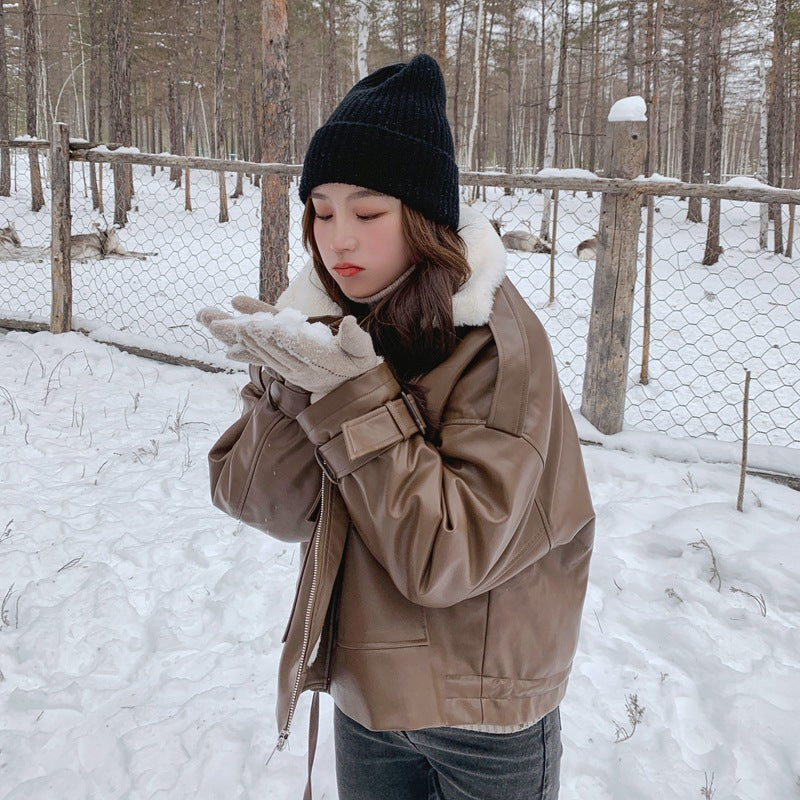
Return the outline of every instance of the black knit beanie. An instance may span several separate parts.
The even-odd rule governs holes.
[[[396,64],[379,69],[358,82],[348,93],[323,126],[316,131],[306,153],[299,190],[301,202],[305,203],[312,189],[324,183],[345,183],[365,187],[397,198],[430,219],[457,229],[459,217],[458,169],[455,161],[452,134],[446,115],[446,96],[444,79],[438,62],[423,53],[406,64]]]

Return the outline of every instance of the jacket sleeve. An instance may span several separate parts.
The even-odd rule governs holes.
[[[309,404],[308,393],[284,383],[265,368],[250,366],[250,381],[242,391],[244,410],[240,419],[224,432],[209,452],[209,465],[212,503],[236,519],[284,541],[305,541],[311,538],[314,527],[312,520],[320,489],[320,470],[315,458],[314,449],[296,419],[297,413]]]
[[[536,494],[543,468],[543,456],[527,438],[491,428],[483,421],[466,419],[444,423],[437,445],[425,440],[414,421],[413,405],[402,399],[397,382],[385,364],[341,386],[297,416],[332,478],[337,482],[359,536],[402,593],[414,603],[430,606],[449,606],[498,586],[549,552],[552,545],[549,527]]]

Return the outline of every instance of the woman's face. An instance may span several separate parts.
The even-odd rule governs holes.
[[[352,298],[369,297],[392,283],[411,266],[411,254],[403,233],[401,201],[390,196],[349,184],[331,183],[318,186],[310,193],[315,213],[313,227],[314,237],[325,267],[345,294]]]

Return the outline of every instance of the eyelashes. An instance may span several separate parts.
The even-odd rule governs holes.
[[[384,215],[386,212],[374,212],[376,213],[362,214],[356,214],[355,216],[361,221],[365,222],[377,219]],[[315,219],[322,221],[328,221],[333,218],[333,214],[321,214],[315,211]]]

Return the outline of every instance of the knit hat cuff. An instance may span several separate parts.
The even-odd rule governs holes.
[[[396,197],[428,218],[457,229],[459,218],[458,167],[448,152],[433,146],[430,141],[366,123],[345,121],[329,123],[318,130],[309,145],[299,190],[301,201],[305,203],[312,189],[324,183],[345,183],[361,186]],[[387,170],[389,159],[393,162]]]

